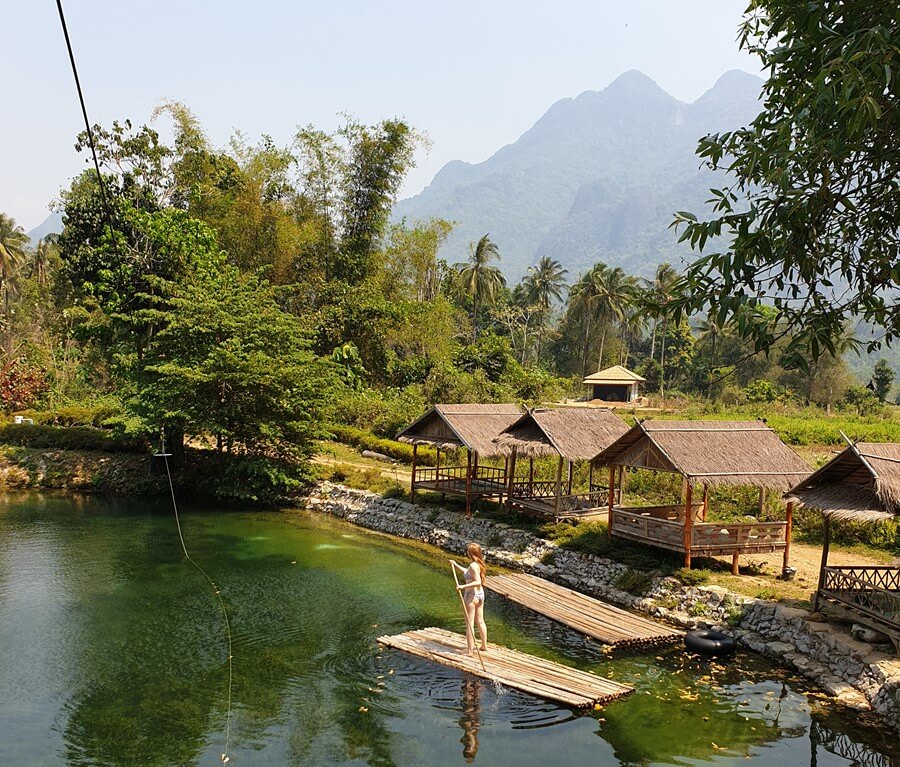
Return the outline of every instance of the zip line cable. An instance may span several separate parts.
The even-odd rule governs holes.
[[[186,560],[200,572],[213,590],[222,612],[227,644],[227,697],[224,748],[220,758],[223,764],[230,761],[228,754],[230,744],[232,709],[233,667],[233,643],[230,622],[227,609],[219,588],[203,567],[196,562],[188,551],[182,531],[175,493],[168,460],[169,455],[165,450],[165,437],[163,432],[162,441],[162,451],[159,455],[164,459],[179,541]],[[61,0],[55,0],[66,45],[87,135],[100,190],[101,199],[114,249],[118,252],[112,222],[110,201],[100,167],[92,129],[90,123],[72,46],[66,22]]]

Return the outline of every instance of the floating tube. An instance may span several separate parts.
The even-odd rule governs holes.
[[[711,656],[730,655],[736,651],[736,642],[733,637],[715,630],[696,630],[687,633],[684,639],[685,647],[691,652]]]

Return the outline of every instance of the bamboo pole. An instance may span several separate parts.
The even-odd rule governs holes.
[[[818,585],[813,604],[813,612],[818,612],[820,604],[821,594],[824,582],[825,570],[826,570],[831,538],[831,520],[829,516],[825,514],[824,523],[823,547],[819,575]]]
[[[703,488],[704,489],[703,496],[702,517],[702,521],[705,522],[707,521],[708,506],[709,494],[709,489],[708,484],[704,483]]]
[[[573,464],[572,460],[568,460],[568,471],[567,488],[567,492],[570,496],[572,494],[573,478]]]
[[[690,570],[692,559],[692,527],[693,523],[692,514],[692,486],[689,481],[685,477],[684,486],[685,512],[683,545],[685,550],[685,567]]]
[[[789,562],[791,543],[793,520],[794,501],[789,501],[786,506],[786,513],[785,546],[783,558],[783,568],[782,575],[786,578],[789,566]]]
[[[457,577],[456,568],[460,566],[455,561],[451,560],[451,569],[456,587],[457,594],[459,595],[463,609],[464,618],[466,622],[466,631],[468,634],[469,626],[468,613],[466,609],[465,600],[462,592],[459,588],[460,584]],[[482,670],[487,674],[481,654],[476,642],[474,634],[475,628],[473,624],[471,627],[473,638],[473,642]]]
[[[471,495],[472,475],[472,452],[467,447],[467,465],[465,486],[466,500],[466,516],[471,518],[471,511],[472,499]]]
[[[620,506],[623,504],[622,497],[624,482],[624,472],[625,466],[621,464],[618,469],[618,485],[617,501]]]
[[[589,478],[588,489],[590,493],[593,489],[593,472],[594,468],[593,461],[589,461]]]
[[[415,503],[416,470],[417,466],[417,453],[418,443],[414,443],[412,453],[412,465],[410,489],[410,503]]]
[[[532,497],[534,496],[534,490],[533,486],[534,480],[534,461],[533,456],[529,456],[529,496]]]
[[[765,487],[759,487],[758,512],[761,516],[764,510],[766,497],[766,491]]]

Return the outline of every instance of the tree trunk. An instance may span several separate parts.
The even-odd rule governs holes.
[[[657,333],[658,323],[659,323],[658,318],[654,318],[653,327],[651,337],[651,342],[650,359],[653,360],[655,359],[655,353]]]
[[[602,368],[603,357],[605,342],[607,331],[605,326],[601,336],[601,340],[598,358],[598,364],[597,371],[599,372]]]
[[[668,323],[664,323],[663,330],[663,336],[661,340],[660,378],[660,385],[659,389],[660,397],[664,397],[665,385],[665,350],[667,329],[666,324]]]
[[[588,309],[586,325],[583,354],[582,376],[586,376],[588,373],[588,369],[587,365],[589,348],[592,313]]]

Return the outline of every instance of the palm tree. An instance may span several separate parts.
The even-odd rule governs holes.
[[[31,259],[31,265],[30,276],[34,278],[39,286],[45,287],[49,281],[49,272],[51,259],[56,247],[52,235],[38,241],[37,245]]]
[[[667,261],[658,265],[653,279],[647,282],[647,300],[651,307],[649,314],[653,319],[653,326],[651,338],[651,350],[650,354],[651,360],[655,358],[655,354],[658,326],[665,312],[664,307],[673,297],[673,287],[678,275],[676,270]],[[665,328],[663,333],[665,337]]]
[[[454,268],[458,274],[458,283],[461,291],[472,298],[473,333],[476,339],[478,331],[478,312],[481,305],[493,305],[500,291],[505,285],[505,278],[498,267],[491,265],[492,260],[501,260],[498,246],[490,240],[489,234],[485,234],[478,242],[469,244],[469,257],[467,261],[454,264]]]
[[[528,272],[523,281],[526,295],[529,301],[539,307],[539,318],[537,360],[540,365],[542,342],[545,324],[553,303],[561,300],[563,290],[565,286],[565,276],[567,272],[558,261],[547,256],[543,256],[535,266],[529,267]]]
[[[4,213],[0,213],[0,287],[3,291],[4,297],[5,331],[5,349],[8,356],[12,351],[12,344],[9,309],[9,296],[11,284],[16,271],[25,258],[25,249],[30,241],[21,226],[16,225],[15,220]]]

